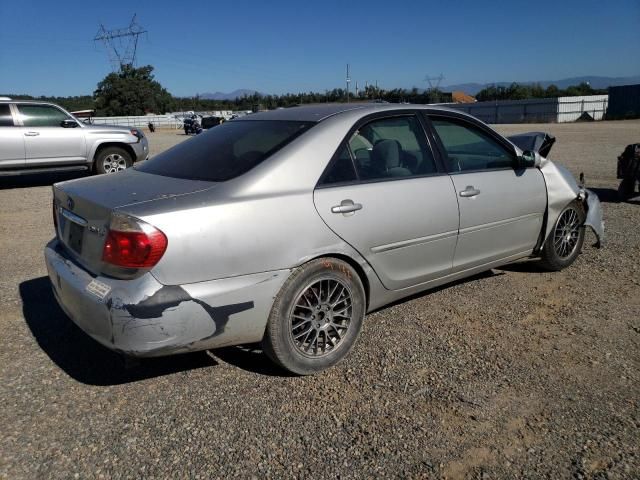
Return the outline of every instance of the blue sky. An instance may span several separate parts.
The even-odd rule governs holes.
[[[127,26],[133,13],[137,13],[139,23],[149,31],[139,42],[138,65],[152,64],[157,78],[173,95],[189,96],[199,92],[228,91],[243,87],[270,93],[320,91],[344,86],[345,64],[351,63],[353,81],[377,81],[382,88],[425,86],[425,75],[445,75],[444,85],[467,82],[554,80],[582,75],[627,76],[640,74],[640,0],[436,1],[276,1],[128,1],[0,0],[0,93],[26,93],[34,95],[70,95],[91,94],[97,83],[111,70],[104,47],[92,41],[101,22],[109,29]]]

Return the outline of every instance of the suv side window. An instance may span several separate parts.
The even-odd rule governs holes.
[[[515,157],[514,153],[477,127],[461,120],[430,116],[431,123],[441,142],[446,154],[445,163],[448,172],[471,171],[512,168],[515,166]]]
[[[437,167],[420,123],[415,115],[374,120],[360,128],[353,134],[349,141],[349,146],[354,155],[357,172],[360,180],[374,180],[403,177],[411,177],[437,173]]]
[[[38,127],[60,127],[63,120],[70,118],[62,111],[52,106],[44,105],[17,104],[17,106],[21,116],[23,125],[29,127],[29,126]]]
[[[14,126],[13,118],[11,112],[9,104],[0,104],[0,127]]]

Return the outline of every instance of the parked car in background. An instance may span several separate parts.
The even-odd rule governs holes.
[[[86,124],[81,122],[71,114],[59,106],[43,102],[5,99],[0,99],[0,175],[11,175],[49,171],[89,170],[96,173],[114,173],[132,166],[135,161],[147,159],[149,153],[148,142],[142,131],[136,128]]]
[[[636,184],[640,184],[640,143],[634,143],[626,146],[624,150],[618,158],[617,167],[617,178],[621,180],[618,189],[618,196],[621,201],[626,201],[636,195]]]
[[[412,294],[524,258],[538,258],[548,270],[560,270],[571,265],[581,251],[587,225],[602,239],[602,213],[597,195],[579,186],[569,172],[532,150],[524,151],[475,118],[459,112],[433,106],[346,104],[288,108],[239,118],[205,132],[113,178],[99,177],[62,182],[52,188],[56,236],[45,248],[46,263],[55,295],[63,309],[83,330],[108,348],[133,356],[156,356],[260,341],[271,360],[295,374],[312,374],[338,363],[353,347],[366,313]],[[549,142],[534,132],[531,139],[517,139],[541,147]]]
[[[185,135],[198,134],[202,133],[203,129],[200,123],[198,116],[194,115],[189,118],[185,118],[183,121],[183,127]]]
[[[208,116],[203,118],[201,122],[202,128],[206,130],[207,129],[217,126],[223,123],[224,123],[224,118],[215,116]]]

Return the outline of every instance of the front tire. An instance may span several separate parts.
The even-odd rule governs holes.
[[[355,342],[360,331],[366,308],[366,298],[364,288],[358,275],[350,265],[343,261],[333,258],[321,258],[309,262],[295,269],[276,297],[269,318],[263,342],[263,350],[272,361],[290,372],[300,375],[307,375],[317,373],[338,363],[349,353]]]
[[[97,174],[109,174],[116,173],[132,166],[133,162],[130,154],[122,148],[118,147],[108,147],[99,151],[95,160],[95,169]]]
[[[567,206],[560,214],[553,228],[542,249],[541,264],[545,269],[552,271],[559,271],[571,265],[580,253],[584,240],[585,232],[584,223],[586,216],[582,203],[578,201],[574,201]]]

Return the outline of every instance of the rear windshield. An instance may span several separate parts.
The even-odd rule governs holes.
[[[243,120],[227,122],[180,144],[135,167],[139,171],[160,175],[180,178],[220,182],[234,178],[248,171],[293,140],[312,126],[314,122],[259,120]]]

